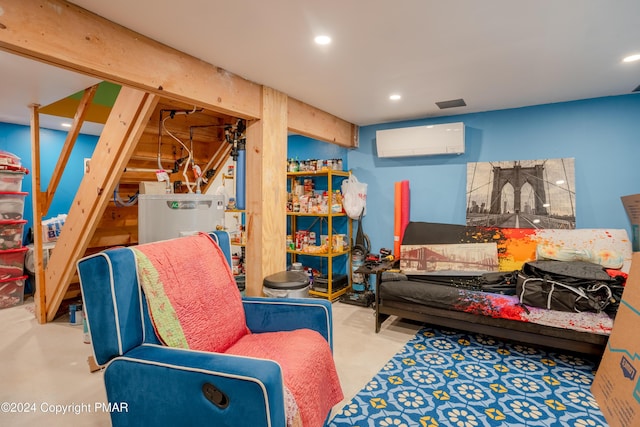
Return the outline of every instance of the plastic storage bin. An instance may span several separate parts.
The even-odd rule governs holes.
[[[24,192],[0,192],[0,219],[9,220],[18,220],[23,218],[24,207],[25,199],[28,193]]]
[[[0,192],[21,192],[23,179],[25,174],[22,172],[16,172],[12,171],[0,170]]]
[[[24,262],[26,253],[28,249],[27,247],[22,247],[22,248],[0,251],[0,278],[4,279],[7,278],[15,278],[23,275],[24,269]]]
[[[0,309],[12,307],[22,304],[24,299],[24,285],[27,275],[19,277],[15,277],[6,279],[0,279]]]
[[[28,222],[25,220],[0,220],[0,250],[4,250],[20,248],[22,244],[24,225]]]
[[[299,271],[283,271],[271,275],[264,278],[263,285],[263,292],[266,297],[287,298],[305,298],[309,296],[309,278],[306,273]]]
[[[0,164],[4,170],[5,169],[17,168],[21,166],[21,159],[16,155],[12,153],[0,150]]]

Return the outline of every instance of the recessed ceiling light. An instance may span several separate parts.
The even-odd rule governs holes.
[[[389,99],[393,101],[396,101],[401,99],[401,95],[399,94],[393,94],[389,96]]]
[[[61,123],[61,126],[66,128],[70,128],[71,126],[71,124],[69,123],[64,122],[66,123]]]
[[[314,40],[316,44],[322,45],[326,45],[331,43],[331,39],[329,36],[325,35],[318,35],[320,36],[316,36]]]
[[[640,54],[636,54],[628,56],[623,59],[623,62],[632,62],[640,60]]]

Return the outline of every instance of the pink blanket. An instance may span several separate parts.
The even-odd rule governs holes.
[[[132,249],[136,258],[139,282],[144,290],[153,324],[159,339],[169,346],[273,360],[282,367],[286,394],[291,393],[295,402],[288,406],[295,408],[286,415],[289,421],[301,418],[304,427],[322,426],[331,408],[342,400],[343,396],[329,345],[319,333],[306,329],[282,332],[253,334],[247,329],[241,297],[223,253],[207,234],[140,245]],[[292,414],[297,406],[299,414]]]
[[[303,427],[323,426],[330,409],[344,398],[330,348],[325,340],[318,332],[306,329],[299,330],[246,335],[225,352],[231,354],[266,359],[275,360],[282,365],[284,380],[294,397],[299,409]]]
[[[147,299],[150,314],[159,339],[168,346],[214,352],[223,352],[243,336],[249,333],[245,320],[245,314],[238,289],[223,253],[207,234],[192,236],[141,245],[133,248],[136,257],[139,281]]]

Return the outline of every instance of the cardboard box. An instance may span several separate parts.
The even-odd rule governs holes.
[[[610,427],[621,427],[640,426],[640,335],[638,331],[640,327],[640,253],[633,253],[631,267],[622,299],[606,349],[591,388],[593,394]]]
[[[623,196],[621,199],[626,212],[630,220],[632,226],[631,230],[632,234],[632,247],[634,252],[640,251],[640,193],[635,195]]]

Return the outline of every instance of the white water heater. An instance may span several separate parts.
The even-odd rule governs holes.
[[[175,238],[200,232],[209,232],[224,226],[224,195],[217,195],[189,193],[185,194],[165,194],[161,195],[145,194],[138,194],[138,240],[140,244],[150,242]]]

